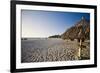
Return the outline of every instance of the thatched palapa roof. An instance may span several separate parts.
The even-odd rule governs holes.
[[[73,26],[71,27],[67,30],[61,35],[61,38],[66,39],[79,39],[77,38],[81,39],[85,38],[83,39],[89,39],[90,38],[89,34],[90,36],[90,22],[89,21],[84,18],[86,17],[82,17],[82,19]]]

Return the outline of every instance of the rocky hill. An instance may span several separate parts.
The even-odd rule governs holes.
[[[49,38],[61,38],[61,36],[59,35],[52,35],[54,36],[49,36]]]

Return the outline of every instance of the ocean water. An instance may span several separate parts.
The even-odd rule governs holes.
[[[56,44],[62,43],[66,42],[65,41],[59,38],[54,38],[56,39],[52,38],[29,38],[26,40],[22,40],[21,43],[21,48],[34,48],[32,49],[37,48],[47,48]]]

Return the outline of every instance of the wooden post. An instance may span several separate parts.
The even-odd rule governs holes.
[[[80,60],[81,57],[81,50],[82,46],[81,48],[82,44],[82,39],[80,39],[79,47],[78,52],[78,56]]]

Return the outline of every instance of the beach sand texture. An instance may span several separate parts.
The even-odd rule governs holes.
[[[80,44],[76,41],[65,40],[59,39],[54,39],[50,38],[46,39],[45,38],[43,39],[34,39],[22,40],[21,45],[21,61],[22,63],[35,62],[45,62],[60,61],[68,61],[75,60],[79,60],[78,55],[77,57],[79,45]],[[81,51],[82,60],[89,59],[90,57],[90,43],[88,42],[84,42],[83,44],[87,47],[83,47]]]

